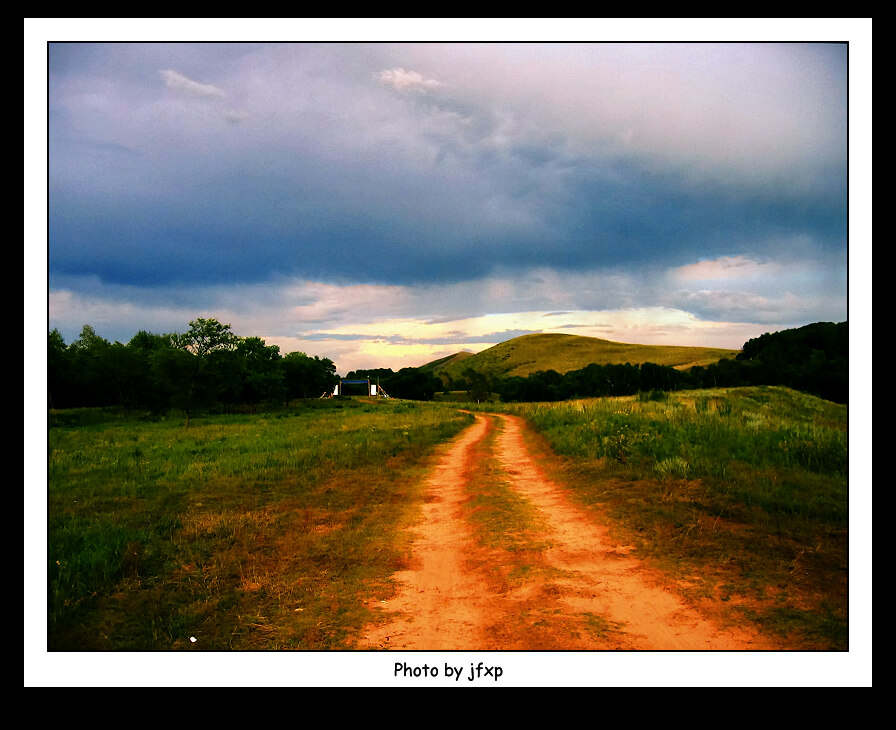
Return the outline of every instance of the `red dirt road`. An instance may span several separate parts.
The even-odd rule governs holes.
[[[438,651],[451,650],[488,651],[505,650],[736,650],[773,648],[747,631],[716,626],[664,586],[662,577],[627,554],[627,548],[612,543],[605,528],[569,500],[563,488],[546,478],[523,439],[524,422],[512,416],[476,414],[476,422],[446,447],[427,482],[427,494],[409,569],[396,574],[398,594],[383,606],[389,621],[370,629],[359,648]],[[519,552],[483,547],[476,537],[470,519],[471,481],[481,478],[485,469],[536,508],[543,530],[535,548]],[[497,428],[494,440],[486,438]]]

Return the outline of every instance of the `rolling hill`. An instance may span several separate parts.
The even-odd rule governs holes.
[[[527,376],[535,372],[553,370],[561,374],[583,368],[592,363],[601,365],[650,362],[679,369],[686,369],[696,365],[706,366],[725,358],[734,358],[740,350],[718,348],[627,344],[596,338],[564,334],[533,334],[518,337],[496,345],[477,354],[461,353],[429,363],[421,367],[446,381],[460,378],[465,370],[470,369],[496,377],[509,376]]]
[[[449,366],[463,361],[475,355],[468,351],[461,351],[454,354],[431,362],[417,368],[420,371],[427,373],[435,374],[439,371]]]

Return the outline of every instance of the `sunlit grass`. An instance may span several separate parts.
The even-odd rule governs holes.
[[[496,375],[527,376],[539,370],[552,370],[562,373],[583,368],[592,363],[603,365],[650,362],[660,365],[675,367],[712,364],[723,358],[733,358],[739,351],[719,348],[629,344],[594,338],[554,333],[525,335],[494,346],[461,361],[447,364],[439,372],[454,379],[459,379],[467,368]]]
[[[164,421],[95,421],[96,413],[51,415],[48,443],[48,645],[50,649],[315,649],[348,647],[368,616],[368,604],[389,594],[389,577],[403,562],[407,547],[406,527],[419,505],[421,476],[432,448],[468,424],[471,418],[452,409],[395,401],[366,404],[348,401],[257,416],[221,416],[193,419],[187,429],[180,418]]]
[[[525,417],[563,459],[562,481],[571,485],[576,498],[610,518],[617,538],[679,580],[694,600],[727,595],[752,606],[746,614],[768,630],[782,632],[809,648],[846,648],[848,619],[848,479],[847,407],[782,388],[759,387],[673,393],[662,399],[634,397],[501,406],[505,410]]]
[[[451,405],[355,400],[316,403],[268,414],[195,417],[187,429],[179,416],[168,420],[117,419],[100,411],[51,412],[48,436],[48,645],[51,650],[246,649],[350,649],[375,604],[392,594],[391,574],[407,565],[412,525],[421,503],[423,478],[435,445],[450,438],[472,420]],[[737,615],[801,648],[848,649],[847,408],[781,388],[742,388],[672,393],[667,398],[635,397],[534,404],[482,404],[480,410],[505,410],[525,417],[559,457],[557,477],[585,507],[597,510],[618,540],[669,574],[691,600],[721,602]],[[513,493],[483,444],[484,469],[470,484],[470,517],[484,546],[506,556],[504,578],[518,584],[543,574],[538,552],[544,548],[533,510]]]

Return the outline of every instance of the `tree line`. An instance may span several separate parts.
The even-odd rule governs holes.
[[[846,403],[848,394],[848,323],[820,323],[773,333],[767,333],[746,343],[736,357],[705,366],[695,366],[685,371],[652,363],[634,364],[594,364],[562,374],[550,369],[533,373],[527,376],[495,376],[468,368],[459,379],[443,381],[444,391],[465,391],[471,400],[481,401],[498,396],[504,402],[556,401],[577,398],[616,396],[705,388],[765,385],[783,385],[839,403]]]
[[[99,336],[90,325],[85,325],[78,339],[67,345],[57,328],[49,333],[48,360],[48,398],[50,408],[95,407],[117,406],[122,408],[161,411],[174,408],[189,414],[206,408],[219,410],[319,396],[332,390],[338,379],[332,360],[297,352],[281,355],[277,345],[268,345],[260,337],[240,337],[233,333],[230,326],[213,319],[196,318],[185,333],[154,334],[141,329],[127,344],[111,342]]]
[[[389,396],[406,399],[428,401],[433,399],[435,393],[443,390],[443,384],[440,379],[418,368],[410,367],[405,367],[396,372],[389,368],[366,369],[351,371],[345,379],[369,379],[371,383],[379,385]]]
[[[79,339],[67,345],[57,329],[49,332],[48,393],[50,407],[114,406],[155,411],[176,408],[189,415],[201,409],[224,410],[267,403],[285,403],[296,398],[315,398],[332,391],[339,380],[333,361],[299,352],[281,355],[278,348],[257,337],[240,337],[215,319],[197,318],[186,333],[159,335],[140,330],[127,344],[110,343],[85,324]],[[443,379],[418,368],[355,370],[346,379],[370,379],[393,397],[417,400],[432,400],[436,392],[465,391],[469,400],[482,401],[497,397],[506,402],[551,401],[717,387],[783,385],[836,402],[847,403],[848,386],[848,323],[819,323],[765,335],[749,340],[735,358],[683,371],[653,363],[592,365],[562,374],[550,369],[523,376],[495,376],[468,368],[458,380]]]

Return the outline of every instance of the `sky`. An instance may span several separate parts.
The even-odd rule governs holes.
[[[279,42],[79,42],[77,39],[46,44],[46,321],[71,343],[86,323],[107,340],[127,343],[138,331],[185,332],[196,317],[215,317],[239,335],[334,360],[340,375],[359,368],[417,366],[463,349],[475,352],[527,332],[562,332],[635,343],[738,347],[761,333],[848,317],[849,44],[824,41],[385,42],[368,40]],[[816,38],[837,40],[823,25]]]
[[[478,351],[520,334],[559,331],[632,343],[737,347],[760,334],[817,322],[850,320],[851,345],[871,351],[871,19],[163,19],[25,19],[25,343],[44,325],[72,343],[86,324],[107,340],[126,343],[138,332],[185,332],[196,317],[215,317],[239,335],[334,360],[340,375],[359,368],[415,366],[461,350]],[[851,359],[851,417],[870,437],[850,443],[850,521],[866,528],[851,532],[851,651],[841,656],[773,656],[698,657],[658,656],[659,669],[633,656],[574,655],[572,671],[523,654],[501,657],[523,684],[664,686],[669,683],[759,685],[870,685],[871,398],[857,398],[871,383],[870,357]],[[364,666],[356,677],[330,654],[250,676],[219,654],[198,671],[142,659],[138,685],[221,684],[394,686],[385,668]],[[83,658],[40,655],[42,603],[26,613],[26,685],[128,684],[115,660],[81,672]],[[45,582],[28,589],[29,555],[45,555],[45,503],[29,510],[29,463],[41,463],[46,423],[29,426],[29,384],[41,375],[25,347],[26,512],[41,517],[25,534],[26,597],[43,595]]]

